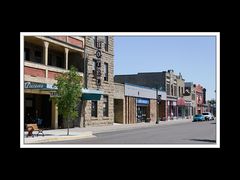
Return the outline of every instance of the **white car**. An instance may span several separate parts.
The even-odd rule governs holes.
[[[203,112],[202,114],[205,118],[205,120],[214,120],[214,115],[213,117],[212,113],[208,112]]]

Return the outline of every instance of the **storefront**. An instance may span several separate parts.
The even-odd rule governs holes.
[[[167,106],[166,104],[167,96],[165,91],[158,91],[158,95],[157,102],[158,105],[157,110],[157,112],[158,110],[157,115],[160,120],[166,120],[167,114]]]
[[[171,120],[176,119],[178,115],[177,108],[177,97],[169,96],[167,96],[167,119]]]
[[[157,116],[157,109],[156,90],[153,90],[155,89],[129,84],[125,84],[125,120],[126,124],[136,123],[143,122],[148,122],[153,121],[151,122],[156,122]]]
[[[180,97],[179,99],[178,97],[177,104],[178,118],[183,118],[181,119],[185,118],[186,114],[186,103],[184,98]]]
[[[136,99],[137,103],[136,102],[137,106],[137,122],[147,122],[147,121],[150,117],[150,101],[151,100],[142,98],[138,98]]]
[[[50,99],[54,94],[53,92],[57,89],[50,84],[32,82],[26,81],[24,84],[24,124],[31,123],[37,123],[40,127],[48,129],[53,128],[58,128],[58,114],[56,105],[55,100]]]

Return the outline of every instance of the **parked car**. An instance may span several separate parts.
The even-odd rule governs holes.
[[[208,112],[203,112],[202,114],[205,118],[205,120],[214,120],[214,115],[213,117],[212,113]]]
[[[205,121],[205,117],[201,114],[196,114],[198,115],[194,115],[193,120],[193,122],[200,121]]]

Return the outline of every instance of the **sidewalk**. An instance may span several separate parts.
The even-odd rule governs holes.
[[[24,132],[24,143],[27,144],[43,143],[47,142],[56,141],[73,140],[76,139],[89,138],[96,137],[95,134],[99,133],[116,131],[133,129],[150,127],[163,126],[171,125],[175,124],[191,122],[193,120],[191,119],[175,119],[177,120],[159,121],[159,124],[153,123],[154,122],[146,123],[126,124],[120,124],[114,123],[113,125],[103,126],[94,127],[78,128],[70,128],[69,133],[70,131],[69,136],[65,135],[67,134],[67,129],[66,129],[44,130],[44,138],[41,134],[37,137],[38,136],[30,137],[26,137],[27,132]],[[33,133],[36,134],[36,132]]]

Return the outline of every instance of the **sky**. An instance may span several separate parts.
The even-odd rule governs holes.
[[[166,71],[173,68],[175,75],[181,73],[186,82],[192,82],[195,84],[201,84],[206,90],[206,100],[215,99],[216,81],[216,44],[215,46],[216,36],[174,36],[150,36],[114,36],[114,75],[125,74],[135,74],[139,72],[157,72]]]

